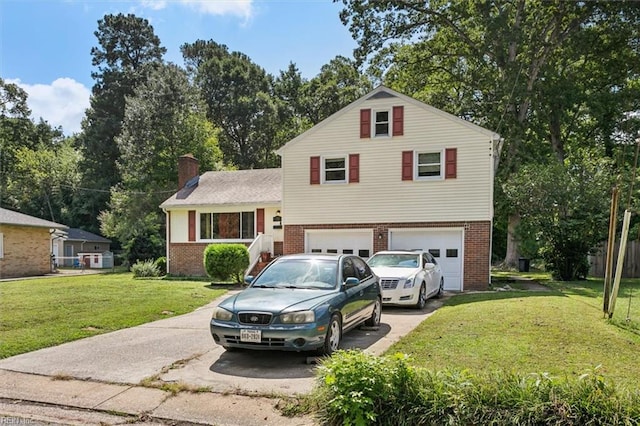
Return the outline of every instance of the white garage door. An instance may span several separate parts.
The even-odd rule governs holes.
[[[305,233],[305,251],[308,253],[324,253],[353,254],[358,255],[364,258],[368,258],[372,253],[373,239],[373,235],[372,230],[307,230]]]
[[[445,290],[457,291],[462,291],[463,287],[462,283],[463,263],[463,234],[462,230],[435,230],[413,229],[404,229],[400,230],[391,230],[389,245],[390,249],[421,249],[430,252],[436,259],[442,268],[444,279],[444,286]]]

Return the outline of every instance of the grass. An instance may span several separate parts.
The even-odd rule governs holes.
[[[598,368],[600,373],[619,384],[637,388],[640,381],[640,365],[636,362],[640,349],[640,332],[632,325],[640,321],[640,279],[626,280],[622,283],[614,317],[610,321],[602,312],[602,280],[591,280],[575,282],[555,282],[538,275],[540,282],[550,287],[550,292],[515,291],[456,295],[411,333],[392,346],[386,354],[401,352],[412,356],[414,365],[434,370],[443,370],[448,368],[467,369],[473,372],[488,372],[497,371],[521,373],[548,373],[559,377],[580,375]],[[632,302],[630,314],[632,321],[626,321],[628,300]],[[638,296],[629,299],[629,292]]]
[[[190,312],[223,294],[226,290],[213,288],[201,281],[174,281],[154,279],[133,279],[132,273],[116,273],[112,274],[85,275],[0,282],[0,359],[50,346]]]

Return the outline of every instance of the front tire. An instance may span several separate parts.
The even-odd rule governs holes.
[[[331,318],[327,331],[324,344],[320,351],[324,355],[330,355],[338,349],[341,341],[342,334],[342,330],[340,317],[335,313]]]
[[[427,300],[426,287],[424,281],[421,285],[418,296],[418,300],[415,306],[416,309],[421,310],[425,308]]]
[[[382,304],[380,298],[378,297],[375,302],[374,309],[370,318],[365,321],[365,325],[368,326],[374,327],[379,326],[381,318]]]
[[[444,278],[441,278],[439,288],[437,294],[436,293],[436,298],[440,298],[443,296],[444,290]]]

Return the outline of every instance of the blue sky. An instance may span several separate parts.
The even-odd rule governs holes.
[[[62,125],[66,135],[79,131],[84,111],[89,105],[90,90],[93,85],[90,49],[98,43],[93,33],[97,30],[97,21],[107,14],[130,13],[149,20],[166,51],[165,60],[183,65],[179,49],[182,44],[211,39],[228,46],[230,50],[243,52],[269,73],[276,75],[292,61],[297,65],[304,78],[311,78],[318,74],[322,66],[338,55],[351,57],[356,44],[338,17],[342,4],[330,0],[54,0],[0,0],[0,77],[19,85],[29,93],[29,105],[36,121],[41,117],[54,126]]]

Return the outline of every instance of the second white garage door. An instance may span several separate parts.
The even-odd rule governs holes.
[[[390,230],[389,237],[390,237],[389,244],[390,249],[421,249],[430,252],[435,258],[442,268],[444,279],[444,286],[445,290],[456,291],[463,291],[462,279],[463,267],[463,229],[448,230],[410,229],[397,229],[395,230]]]
[[[358,255],[364,258],[368,258],[372,253],[373,241],[373,232],[370,230],[305,230],[305,251],[308,253],[324,253],[353,254]]]

